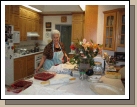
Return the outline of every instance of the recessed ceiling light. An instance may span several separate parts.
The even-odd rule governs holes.
[[[81,8],[84,12],[85,10],[85,5],[80,5]]]
[[[23,5],[23,6],[31,9],[38,12],[42,12],[42,11],[35,8],[28,5]]]

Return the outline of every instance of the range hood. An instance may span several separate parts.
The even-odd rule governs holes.
[[[36,32],[27,32],[27,37],[39,37],[40,35]]]

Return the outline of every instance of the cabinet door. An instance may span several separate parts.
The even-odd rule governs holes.
[[[34,17],[33,12],[28,10],[28,14],[27,12],[28,16],[29,19],[34,19]]]
[[[11,9],[10,10],[12,14],[18,14],[19,16],[19,5],[11,5]]]
[[[20,30],[20,26],[19,22],[20,24],[19,19],[19,15],[17,14],[12,14],[12,20],[11,24],[14,25],[14,29],[15,31],[19,31]]]
[[[116,12],[112,12],[114,13],[108,13],[104,15],[104,36],[103,40],[104,38],[103,43],[103,48],[107,50],[115,50],[115,37],[116,33],[115,35],[116,20]]]
[[[10,15],[10,5],[5,5],[5,24],[10,24],[11,20]]]
[[[39,33],[40,37],[37,39],[42,40],[43,40],[43,24],[39,24]]]
[[[118,32],[119,30],[118,35],[118,46],[120,47],[124,47],[125,45],[125,11],[119,11],[118,14],[118,29],[119,27]]]
[[[73,42],[77,42],[77,39],[81,40],[83,37],[83,22],[81,21],[73,21],[72,24],[72,40]]]
[[[32,32],[32,29],[33,23],[31,19],[27,19],[27,23],[25,24],[27,24],[26,29],[27,27],[27,32]]]
[[[22,78],[21,67],[21,62],[20,58],[16,58],[18,59],[14,59],[14,81]]]
[[[23,7],[20,7],[19,9],[20,17],[23,17],[28,18],[28,10]]]
[[[22,79],[23,78],[27,76],[27,57],[24,57],[20,58],[20,63],[21,61],[20,66],[22,67],[20,67],[22,75]]]
[[[34,74],[34,55],[30,55],[32,56],[28,56],[27,59],[27,76]]]
[[[27,29],[26,31],[27,24],[26,26],[27,22],[27,19],[23,17],[20,17],[20,40],[22,41],[26,41],[27,39]]]

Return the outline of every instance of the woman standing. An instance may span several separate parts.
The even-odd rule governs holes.
[[[64,62],[64,57],[68,58],[67,59],[68,62],[69,60],[69,59],[65,51],[64,46],[60,41],[60,32],[57,30],[53,30],[51,34],[52,38],[52,41],[46,46],[44,50],[42,59],[41,60],[40,64],[37,68],[35,72],[39,72],[38,71],[42,66],[43,64],[43,68],[46,70],[50,69],[52,66],[60,64]]]

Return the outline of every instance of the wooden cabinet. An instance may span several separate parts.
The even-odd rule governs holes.
[[[27,39],[27,28],[26,30],[27,26],[27,19],[23,17],[20,17],[20,40],[22,41],[26,41]]]
[[[83,14],[82,13],[80,14],[73,14],[72,17],[72,40],[73,42],[77,42],[77,39],[81,40],[82,38],[83,40]]]
[[[19,23],[20,19],[19,21],[19,15],[17,14],[12,14],[11,17],[12,15],[11,19],[11,23],[14,27],[15,32],[16,31],[19,31],[20,29],[20,21]]]
[[[5,24],[10,24],[14,26],[14,30],[19,31],[20,31],[20,36],[21,34],[20,40],[22,41],[26,41],[27,39],[27,32],[39,32],[37,33],[41,36],[39,37],[37,37],[36,40],[42,40],[43,38],[43,16],[38,13],[37,13],[34,11],[25,7],[17,5],[6,5],[5,8]]]
[[[125,11],[124,10],[120,10],[119,12],[118,10],[118,24],[119,28],[118,26],[118,31],[117,44],[118,47],[124,47],[125,45]]]
[[[28,10],[25,8],[21,6],[19,9],[20,15],[20,17],[23,17],[28,18]]]
[[[109,13],[105,14],[104,19],[104,33],[103,48],[106,50],[114,50],[115,48],[115,42],[116,28],[116,12],[112,12],[114,13]]]
[[[31,19],[27,19],[27,21],[26,26],[27,24],[26,28],[27,32],[32,32],[32,29],[33,23]]]
[[[20,58],[14,59],[14,81],[18,80],[19,79],[23,78],[27,76],[27,68],[26,63],[27,65],[26,61],[27,63],[26,57],[24,57]]]
[[[21,6],[17,5],[11,5],[11,9],[10,10],[12,14],[18,14],[19,16],[19,7]]]
[[[5,24],[10,24],[11,20],[10,5],[5,5]]]
[[[30,75],[34,74],[34,64],[35,66],[34,61],[34,55],[29,55],[31,56],[27,56],[19,58],[14,59],[14,81],[25,77]]]
[[[109,50],[114,51],[116,50],[118,46],[124,46],[125,36],[124,29],[125,31],[125,25],[126,24],[122,23],[122,18],[124,23],[124,13],[123,15],[124,9],[114,9],[116,10],[105,11],[104,14],[104,27],[103,42],[103,49],[105,50]]]
[[[27,74],[28,76],[34,74],[34,55],[29,55],[31,56],[27,56]]]

